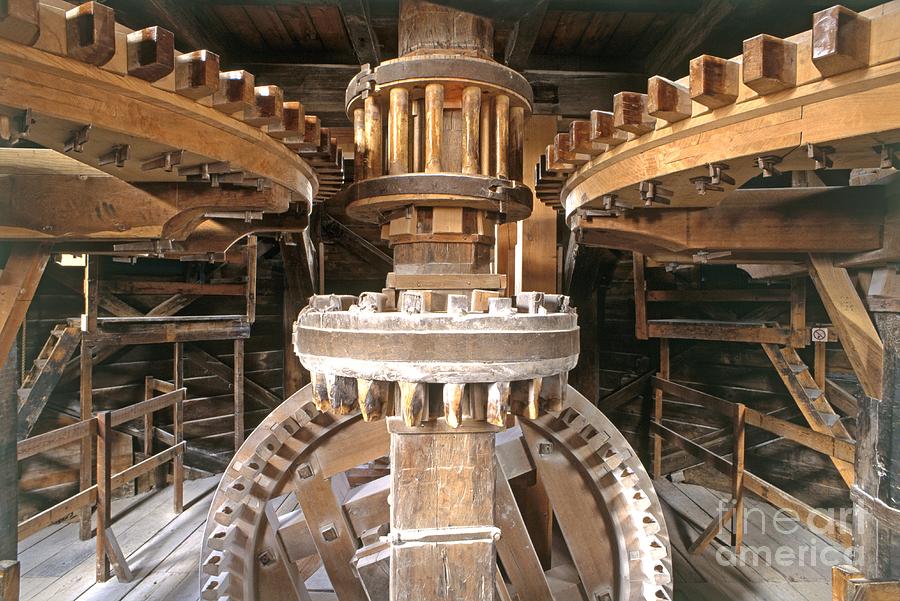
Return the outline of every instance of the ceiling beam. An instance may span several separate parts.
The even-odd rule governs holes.
[[[368,0],[340,0],[339,5],[345,26],[354,50],[358,59],[359,64],[368,64],[374,68],[380,61],[380,54],[376,36],[371,26],[368,11]]]
[[[521,71],[526,67],[547,10],[549,0],[540,0],[534,7],[517,21],[507,42],[504,61],[510,68]]]
[[[650,74],[671,77],[689,61],[722,21],[734,11],[741,0],[704,0],[699,10],[694,14],[681,15],[676,21],[669,34],[659,41],[647,57],[645,71]]]
[[[230,36],[228,32],[214,24],[211,18],[203,17],[198,14],[199,8],[196,3],[179,0],[147,0],[146,7],[150,10],[152,17],[158,21],[161,25],[174,33],[176,37],[176,47],[183,52],[188,51],[205,49],[214,52],[222,58],[230,46]]]

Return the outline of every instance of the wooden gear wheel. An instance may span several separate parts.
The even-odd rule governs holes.
[[[247,439],[231,462],[214,497],[204,537],[201,566],[202,599],[275,600],[309,599],[304,582],[323,565],[340,600],[388,600],[389,475],[348,490],[344,472],[389,454],[390,438],[383,422],[364,422],[358,412],[344,417],[316,410],[310,386],[306,386],[273,411]],[[530,420],[520,417],[517,426],[498,436],[495,457],[500,468],[496,488],[495,522],[501,532],[497,547],[500,569],[496,582],[502,598],[542,600],[583,598],[577,590],[587,591],[589,599],[617,601],[671,598],[670,559],[668,537],[660,506],[648,475],[632,448],[611,422],[572,387],[568,388],[568,408]],[[546,578],[507,480],[536,478],[544,485],[565,546],[564,561],[571,557],[577,583]],[[276,510],[286,494],[294,494],[300,508],[280,516]]]

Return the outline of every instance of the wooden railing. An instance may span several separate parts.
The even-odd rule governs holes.
[[[17,457],[19,461],[47,451],[77,442],[92,444],[96,440],[96,484],[91,486],[18,524],[18,536],[21,540],[79,510],[96,507],[97,580],[101,582],[108,580],[110,563],[120,581],[131,580],[131,573],[112,530],[111,499],[112,491],[152,471],[169,462],[173,463],[173,495],[175,511],[180,513],[183,508],[183,456],[185,444],[182,440],[184,388],[175,389],[173,384],[155,380],[147,389],[151,393],[161,388],[167,391],[157,396],[151,396],[142,402],[114,411],[103,411],[90,418],[62,428],[23,440],[17,444]],[[146,453],[148,448],[145,440],[145,459],[118,473],[112,472],[112,428],[143,417],[145,428],[145,439],[153,440],[153,413],[170,408],[173,412],[173,445],[155,454]]]
[[[847,548],[852,546],[852,533],[844,524],[814,508],[745,470],[744,454],[745,428],[749,425],[766,431],[828,456],[854,463],[856,448],[853,442],[829,436],[727,400],[676,383],[660,375],[651,379],[657,400],[661,401],[663,395],[700,406],[732,420],[734,428],[734,441],[731,461],[662,425],[662,404],[658,402],[651,430],[654,435],[654,475],[662,474],[661,440],[670,442],[718,471],[730,476],[732,481],[731,502],[728,509],[714,519],[690,548],[691,553],[701,552],[716,536],[728,521],[732,520],[732,546],[739,551],[743,541],[743,492],[748,490],[775,506],[791,512],[806,525],[813,526],[825,535]]]

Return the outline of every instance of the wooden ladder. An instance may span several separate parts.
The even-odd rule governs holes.
[[[42,349],[23,381],[18,391],[17,438],[22,440],[28,437],[64,370],[67,362],[81,342],[81,333],[79,327],[59,324],[54,327]]]
[[[812,429],[817,432],[830,435],[836,438],[852,442],[852,438],[826,398],[824,392],[817,385],[808,367],[801,359],[793,347],[770,344],[761,345]],[[833,463],[848,486],[852,488],[855,478],[854,464],[836,458],[832,458]]]

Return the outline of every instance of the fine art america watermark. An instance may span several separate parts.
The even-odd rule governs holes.
[[[803,519],[797,512],[789,509],[779,509],[773,514],[767,513],[760,507],[744,507],[744,522],[745,542],[737,553],[730,546],[718,545],[715,554],[716,561],[720,566],[751,567],[766,565],[778,567],[830,567],[847,563],[853,559],[849,550],[845,553],[837,545],[828,543],[828,530],[836,523],[850,524],[852,515],[852,508],[842,508],[818,510],[819,516],[812,514]],[[731,508],[730,502],[721,501],[718,508],[719,518]],[[755,542],[765,541],[760,544],[748,544],[747,539]],[[830,520],[821,520],[821,515],[827,516]]]

